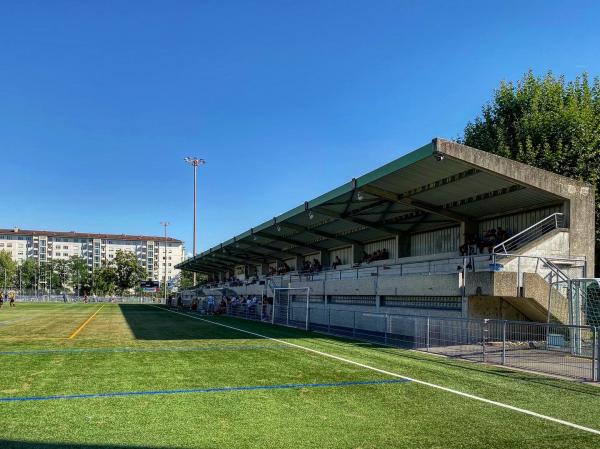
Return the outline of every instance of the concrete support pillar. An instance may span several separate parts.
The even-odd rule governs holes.
[[[401,234],[396,236],[396,248],[397,258],[410,257],[411,253],[411,240],[409,234]]]
[[[295,270],[298,271],[302,271],[304,261],[304,257],[299,255],[295,257]]]
[[[320,254],[321,260],[321,264],[324,269],[330,267],[331,265],[330,255],[330,251],[326,250],[321,250]]]
[[[352,247],[352,264],[361,263],[363,258],[364,246],[365,245],[357,244],[353,244]]]
[[[259,274],[263,276],[267,275],[269,270],[269,264],[267,263],[262,263],[260,266],[260,272]]]
[[[460,232],[458,246],[459,246],[465,243],[465,235],[470,234],[479,235],[478,223],[475,221],[466,221],[460,223]]]

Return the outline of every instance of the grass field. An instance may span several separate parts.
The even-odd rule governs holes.
[[[98,448],[121,447],[164,448],[426,448],[513,448],[595,448],[600,447],[600,435],[592,433],[600,427],[600,391],[599,387],[462,362],[415,352],[325,337],[319,334],[222,317],[206,318],[181,314],[148,305],[82,304],[18,304],[15,309],[0,308],[0,448]],[[566,421],[558,424],[548,417]],[[523,411],[544,415],[534,416]]]

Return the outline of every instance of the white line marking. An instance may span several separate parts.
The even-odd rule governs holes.
[[[394,377],[408,380],[418,384],[427,386],[467,398],[535,417],[566,426],[594,434],[600,436],[600,430],[594,429],[542,414],[525,409],[513,406],[478,396],[428,382],[405,376],[368,365],[338,356],[320,351],[282,340],[253,332],[243,329],[194,316],[184,313],[174,311],[157,306],[151,305],[162,310],[177,314],[215,325],[231,329],[298,348],[327,357]]]

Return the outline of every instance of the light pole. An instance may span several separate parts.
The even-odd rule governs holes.
[[[167,302],[167,228],[170,224],[171,223],[164,221],[166,222],[160,222],[161,225],[164,226],[164,240],[165,244],[164,259],[164,293],[165,305]]]
[[[183,159],[189,164],[193,166],[194,172],[194,184],[193,207],[193,256],[196,256],[196,234],[197,208],[197,170],[198,166],[203,165],[207,162],[203,159],[200,159],[196,157],[187,157]],[[193,272],[193,285],[196,286],[196,272]]]

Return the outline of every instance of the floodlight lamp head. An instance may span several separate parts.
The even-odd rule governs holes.
[[[197,166],[206,164],[206,162],[204,159],[200,159],[194,156],[188,156],[184,158],[184,161],[193,166],[197,167]]]
[[[358,201],[360,201],[364,200],[364,195],[362,191],[358,191],[357,196]]]
[[[308,216],[311,221],[314,217],[314,213],[311,211],[309,211]]]

